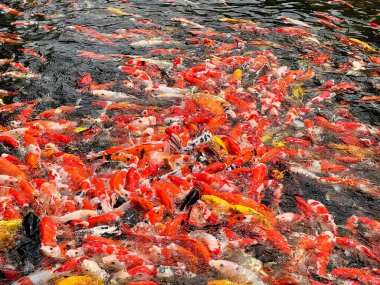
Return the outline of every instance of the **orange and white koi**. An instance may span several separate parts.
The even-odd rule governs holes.
[[[343,19],[336,17],[323,13],[314,13],[314,16],[330,21],[341,23],[347,23],[347,21]]]
[[[0,66],[4,66],[9,65],[12,61],[13,63],[13,59],[0,59]]]
[[[210,252],[213,256],[218,256],[220,253],[220,248],[221,246],[219,241],[212,235],[202,231],[194,231],[189,233],[189,236],[195,239],[199,240],[205,244],[208,248]]]
[[[301,198],[300,197],[296,197],[297,205],[300,210],[305,217],[306,218],[311,220],[315,219],[320,222],[321,226],[325,229],[330,231],[336,235],[337,235],[337,227],[334,221],[333,215],[329,214],[329,213],[327,209],[323,204],[318,201],[314,200],[309,200],[305,201]]]
[[[0,98],[10,97],[15,96],[20,93],[18,92],[20,91],[10,91],[2,89],[0,89]]]
[[[291,36],[295,36],[304,37],[311,36],[311,33],[301,28],[291,27],[279,27],[281,28],[276,28],[272,29],[274,32],[279,33],[286,34]]]
[[[318,20],[317,22],[327,27],[337,30],[341,30],[341,27],[338,26],[328,21],[324,20]]]
[[[291,107],[289,110],[285,120],[285,125],[287,126],[293,123],[298,116],[299,113],[298,108],[294,107]]]
[[[38,271],[31,274],[27,276],[21,278],[13,283],[11,284],[16,285],[26,285],[24,284],[36,285],[45,283],[52,279],[54,276],[54,274],[52,270],[41,270],[43,271]]]
[[[286,17],[282,16],[279,18],[286,23],[288,23],[303,27],[310,28],[312,27],[310,25],[305,23],[301,21]]]
[[[375,254],[367,247],[363,245],[357,241],[356,240],[344,237],[336,237],[335,240],[335,246],[351,251],[352,250],[356,252],[363,257],[378,262],[376,263],[380,263],[380,258]]]
[[[372,274],[367,270],[356,268],[336,268],[331,271],[331,275],[339,279],[350,280],[352,281],[348,281],[346,282],[351,282],[351,284],[355,284],[352,280],[356,280],[360,282],[360,283],[369,284],[376,284],[380,283],[380,278],[376,274]]]
[[[19,45],[23,44],[23,41],[9,38],[4,37],[0,37],[0,43],[10,45]]]
[[[25,132],[24,137],[24,141],[26,152],[25,162],[30,168],[34,169],[39,167],[40,163],[40,159],[41,151],[38,144],[37,139],[27,132]]]
[[[13,80],[22,79],[26,78],[27,79],[41,79],[41,75],[39,74],[32,73],[30,72],[28,73],[16,71],[8,71],[1,74],[0,77],[8,77],[12,79]]]
[[[188,25],[201,29],[206,29],[206,27],[189,20],[184,18],[173,18],[170,20],[178,22],[184,25]]]
[[[23,13],[22,12],[12,8],[4,4],[0,4],[0,10],[1,10],[8,14],[12,16],[21,16]]]
[[[341,0],[329,0],[330,2],[334,2],[345,6],[350,8],[354,9],[354,6],[348,2]]]
[[[29,54],[37,58],[42,62],[46,62],[46,58],[35,51],[34,50],[22,48],[23,49],[19,49],[19,51],[24,53]]]

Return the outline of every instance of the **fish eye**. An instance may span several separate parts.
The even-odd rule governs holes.
[[[223,262],[222,264],[221,262],[220,267],[222,267],[223,269],[224,265]]]

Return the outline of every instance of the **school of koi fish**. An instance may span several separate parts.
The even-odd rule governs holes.
[[[163,15],[173,26],[165,26],[152,22],[133,12],[133,5],[125,1],[99,8],[104,15],[126,21],[135,27],[105,32],[94,27],[78,25],[56,25],[45,21],[65,17],[59,14],[33,13],[27,9],[36,1],[13,1],[13,5],[0,4],[0,14],[11,22],[12,32],[0,30],[0,47],[17,50],[17,56],[0,59],[0,99],[0,148],[0,284],[28,285],[47,284],[70,285],[128,284],[132,285],[179,284],[235,285],[242,284],[380,284],[380,189],[376,180],[379,168],[380,132],[376,124],[360,121],[350,108],[351,103],[375,107],[380,99],[380,52],[376,46],[344,34],[349,24],[345,19],[327,13],[314,13],[317,27],[298,19],[280,16],[281,26],[267,27],[248,18],[221,18],[211,26],[185,18]],[[90,69],[68,84],[75,88],[78,100],[72,104],[46,108],[49,96],[43,93],[33,100],[24,99],[28,83],[37,85],[45,79],[37,67],[49,65],[49,58],[30,44],[28,33],[31,29],[42,34],[63,34],[107,48],[127,46],[136,53],[110,53],[80,49],[72,56],[85,61],[106,63],[113,71],[114,80],[100,83],[97,73],[103,71]],[[349,1],[333,0],[329,4],[342,9],[356,9]],[[73,11],[80,10],[86,2],[67,0],[67,7]],[[364,82],[354,80],[364,73],[374,93],[365,92]],[[288,65],[283,53],[289,57],[298,58],[301,64]],[[331,32],[331,40],[320,39],[316,31]],[[368,25],[377,32],[380,14]],[[22,91],[11,87],[21,83],[26,84]],[[42,10],[57,1],[44,1]],[[228,10],[228,0],[217,2]],[[337,56],[343,48],[345,57]]]

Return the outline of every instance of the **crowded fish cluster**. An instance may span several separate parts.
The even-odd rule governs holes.
[[[361,121],[351,112],[350,103],[377,104],[380,96],[364,92],[364,83],[353,79],[366,73],[367,81],[379,94],[380,52],[375,45],[345,35],[348,21],[326,13],[315,13],[315,25],[285,16],[280,16],[281,26],[267,27],[248,18],[221,18],[211,26],[188,19],[166,15],[172,26],[160,25],[134,13],[132,5],[123,0],[115,7],[101,6],[104,17],[111,15],[135,27],[107,31],[91,26],[54,24],[62,15],[24,11],[33,1],[20,1],[11,7],[1,3],[0,11],[10,22],[13,32],[0,32],[0,45],[17,50],[18,56],[0,59],[1,82],[8,84],[1,89],[0,226],[0,284],[142,284],[206,284],[210,285],[265,284],[380,284],[380,192],[376,178],[379,167],[379,131],[377,127]],[[54,94],[40,94],[33,100],[25,99],[29,85],[45,80],[42,66],[49,65],[49,58],[29,44],[29,29],[57,37],[63,35],[104,47],[103,51],[78,49],[74,56],[83,61],[100,62],[111,67],[113,80],[99,82],[98,70],[81,71],[75,81],[68,82],[77,92],[76,102],[70,105],[59,105],[51,109],[44,107]],[[107,48],[128,46],[129,54],[104,52]],[[85,1],[67,1],[71,10],[82,9]],[[322,40],[317,34],[318,30],[331,33],[330,41]],[[349,2],[334,0],[333,4],[355,10]],[[285,57],[297,58],[297,64],[289,65]],[[24,89],[11,88],[23,81]],[[377,30],[380,26],[372,21],[369,26]],[[45,1],[45,8],[56,1]],[[220,2],[228,9],[227,1]],[[356,207],[360,199],[365,202]]]

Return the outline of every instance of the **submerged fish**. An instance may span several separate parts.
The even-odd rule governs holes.
[[[134,47],[146,47],[160,45],[165,43],[165,41],[159,38],[155,38],[157,39],[143,40],[135,42],[132,42],[130,45]]]
[[[132,15],[130,14],[129,14],[119,9],[112,7],[107,7],[106,9],[112,13],[118,15]]]
[[[299,20],[297,20],[290,18],[282,16],[282,17],[279,18],[284,21],[286,23],[294,24],[300,26],[309,28],[313,28],[310,25]]]
[[[245,23],[254,24],[254,22],[250,20],[242,19],[225,18],[224,18],[219,19],[220,22],[237,23]]]
[[[355,38],[349,38],[349,39],[352,43],[357,44],[366,50],[370,52],[379,53],[380,53],[380,51],[375,50],[374,48],[367,43],[366,43]]]
[[[185,25],[189,25],[192,26],[196,28],[205,29],[209,29],[204,26],[196,23],[190,20],[183,18],[173,18],[170,20],[179,22]]]
[[[127,93],[119,92],[115,92],[107,90],[92,90],[91,93],[96,96],[109,101],[124,101],[128,99],[135,98],[135,96],[126,94]]]

